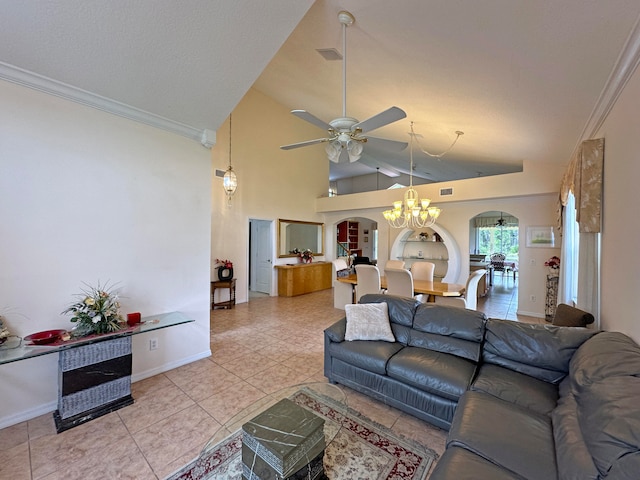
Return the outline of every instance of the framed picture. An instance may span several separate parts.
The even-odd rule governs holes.
[[[526,247],[538,247],[551,248],[555,247],[554,227],[550,226],[534,226],[526,228]]]
[[[364,243],[368,243],[368,237],[365,236],[364,239]]]
[[[367,229],[366,229],[363,231],[364,235],[368,235],[369,234],[369,230]]]

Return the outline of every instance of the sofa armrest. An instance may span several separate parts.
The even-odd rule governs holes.
[[[331,341],[336,343],[341,342],[345,340],[346,326],[346,316],[326,329],[324,331],[325,337]]]

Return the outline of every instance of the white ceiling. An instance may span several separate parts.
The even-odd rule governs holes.
[[[566,163],[580,137],[622,49],[640,14],[638,0],[316,0],[285,0],[140,0],[133,2],[106,2],[94,0],[24,1],[0,0],[0,61],[199,129],[216,130],[252,85],[290,109],[304,109],[327,121],[342,115],[341,61],[327,61],[314,50],[321,48],[342,49],[338,10],[347,9],[357,20],[348,30],[347,114],[362,121],[395,104],[407,112],[408,118],[370,133],[375,136],[408,142],[409,122],[413,120],[423,146],[434,153],[446,149],[459,129],[465,132],[454,149],[441,162],[415,153],[417,171],[435,179],[454,179],[521,169],[522,160]],[[372,160],[406,173],[409,163],[407,150],[402,156],[377,156]],[[358,163],[331,170],[335,178],[376,171]],[[290,143],[311,139],[291,137]],[[318,139],[326,134],[318,127]],[[323,149],[322,144],[305,148]]]

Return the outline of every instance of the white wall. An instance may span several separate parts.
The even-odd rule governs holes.
[[[640,257],[638,253],[638,240],[640,236],[640,220],[637,214],[638,200],[638,188],[640,177],[640,137],[638,133],[638,123],[640,119],[640,71],[636,70],[595,138],[605,137],[603,216],[601,278],[602,289],[601,302],[601,328],[608,330],[621,331],[640,343],[640,324],[637,304],[635,300],[640,284]]]
[[[238,187],[229,208],[222,186],[222,179],[214,176],[211,182],[212,194],[212,230],[211,257],[229,259],[234,262],[234,275],[237,280],[237,304],[248,300],[249,259],[249,219],[273,221],[272,236],[273,243],[272,260],[274,264],[291,263],[291,258],[278,259],[276,252],[277,218],[296,220],[324,222],[323,215],[315,213],[315,202],[318,197],[328,194],[329,180],[329,167],[323,145],[319,145],[287,151],[281,150],[279,146],[321,136],[322,130],[290,114],[288,109],[253,88],[245,96],[232,113],[232,165],[238,178]],[[217,132],[217,145],[212,149],[214,169],[226,170],[229,160],[229,120]],[[277,276],[274,268],[272,278],[272,294],[277,295]],[[316,262],[325,257],[315,257]]]
[[[84,283],[111,282],[120,284],[123,312],[140,311],[144,315],[180,310],[197,322],[152,333],[159,341],[160,349],[148,352],[149,333],[134,336],[134,379],[145,377],[209,355],[210,185],[212,154],[197,142],[71,102],[5,82],[0,82],[0,265],[0,312],[6,317],[11,331],[21,336],[43,330],[74,326],[61,314]],[[0,366],[0,376],[3,385],[0,403],[0,428],[55,409],[57,386],[57,354]]]

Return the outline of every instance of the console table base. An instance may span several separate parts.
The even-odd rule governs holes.
[[[127,396],[99,407],[94,408],[77,415],[64,419],[62,419],[58,410],[53,413],[57,434],[67,430],[107,414],[134,403],[134,398],[130,395]]]

